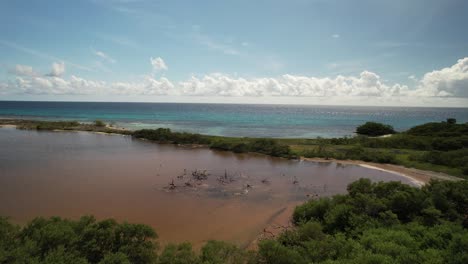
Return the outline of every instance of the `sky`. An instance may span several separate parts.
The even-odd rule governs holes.
[[[1,0],[0,5],[0,100],[116,101],[227,103],[262,103],[350,105],[437,106],[468,107],[468,1],[464,0],[268,0],[197,1],[103,0],[62,1],[36,0]]]

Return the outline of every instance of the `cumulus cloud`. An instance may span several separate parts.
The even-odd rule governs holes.
[[[54,62],[52,65],[52,67],[51,72],[46,76],[55,77],[60,77],[65,71],[65,66],[64,62]]]
[[[256,78],[252,79],[236,78],[221,74],[214,74],[205,76],[201,78],[193,77],[186,81],[178,83],[183,95],[212,96],[289,96],[312,97],[349,96],[397,96],[406,92],[408,87],[396,84],[391,86],[383,84],[380,78],[377,74],[366,71],[361,73],[359,77],[351,76],[338,76],[334,78],[321,78],[291,75],[287,74],[276,78]]]
[[[418,95],[429,96],[456,97],[468,97],[468,57],[457,60],[457,63],[450,67],[444,68],[440,70],[436,70],[425,74],[420,81],[417,91]]]
[[[164,70],[168,70],[168,68],[166,64],[163,59],[159,57],[155,58],[150,57],[150,62],[153,68],[153,72],[156,72]]]
[[[89,80],[72,75],[69,79],[65,79],[60,76],[63,71],[59,71],[53,76],[34,75],[32,67],[26,66],[19,67],[18,72],[23,74],[16,74],[13,80],[0,84],[0,93],[31,94],[71,94],[94,95],[121,95],[198,96],[251,97],[313,97],[322,98],[355,97],[376,98],[380,99],[387,98],[391,100],[402,97],[421,98],[435,97],[439,98],[448,97],[468,98],[468,57],[460,60],[453,66],[425,74],[422,79],[416,82],[414,89],[398,83],[388,85],[376,72],[364,71],[356,76],[347,76],[339,75],[332,78],[303,76],[287,74],[276,77],[264,78],[249,78],[235,77],[221,73],[217,73],[200,76],[193,76],[186,80],[177,82],[173,82],[164,77],[158,79],[150,75],[143,76],[141,80],[133,82],[109,82]],[[154,70],[168,69],[161,58],[150,59]]]

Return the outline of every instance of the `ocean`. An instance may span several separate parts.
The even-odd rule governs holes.
[[[381,107],[337,106],[284,105],[219,104],[158,103],[76,102],[50,102],[0,101],[0,118],[42,119],[47,120],[76,120],[82,122],[91,122],[97,119],[113,123],[118,126],[133,129],[166,127],[172,130],[223,136],[295,138],[336,137],[354,136],[355,127],[368,121],[374,121],[389,124],[399,131],[405,130],[413,126],[429,122],[439,122],[451,118],[456,118],[459,123],[468,122],[468,108]]]

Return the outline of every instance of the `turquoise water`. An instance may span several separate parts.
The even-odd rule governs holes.
[[[90,122],[97,119],[115,123],[116,125],[132,129],[166,127],[175,130],[214,135],[229,136],[266,137],[293,137],[304,138],[352,136],[356,126],[368,121],[375,121],[389,124],[401,131],[422,123],[443,121],[448,118],[456,118],[459,123],[468,121],[468,108],[432,108],[398,107],[367,107],[345,106],[308,106],[286,105],[249,105],[227,104],[193,104],[171,103],[113,103],[79,102],[36,102],[0,101],[0,117],[57,120],[76,120],[84,122]]]

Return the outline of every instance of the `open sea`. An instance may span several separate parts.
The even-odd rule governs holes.
[[[173,130],[221,136],[297,138],[332,137],[353,136],[356,126],[368,121],[376,121],[392,125],[396,130],[401,131],[422,123],[443,121],[449,118],[456,118],[459,123],[468,122],[468,108],[379,107],[339,106],[281,105],[223,104],[154,103],[86,102],[48,102],[0,101],[0,118],[13,118],[55,120],[76,120],[82,122],[91,122],[98,119],[107,122],[111,122],[118,126],[133,129],[166,127]]]

